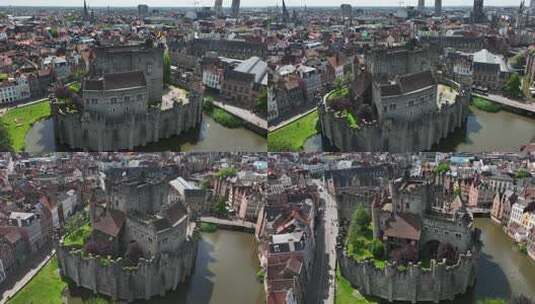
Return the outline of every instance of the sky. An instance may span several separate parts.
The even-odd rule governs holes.
[[[287,6],[302,6],[305,4],[308,6],[338,6],[343,3],[349,3],[355,7],[362,6],[400,6],[400,4],[404,6],[411,5],[416,6],[418,0],[334,0],[328,1],[324,0],[285,0]],[[86,0],[90,6],[136,6],[143,3],[152,6],[194,6],[194,1],[198,1],[200,6],[212,6],[214,1],[206,0],[131,0]],[[82,6],[84,0],[0,0],[0,6],[12,5],[33,6]],[[241,6],[275,6],[278,2],[280,7],[281,0],[241,0]],[[497,6],[518,6],[521,0],[485,0],[484,5]],[[472,6],[472,0],[442,0],[442,6]],[[426,6],[434,6],[434,0],[426,0]],[[223,0],[224,6],[230,7],[231,0]],[[530,0],[526,0],[526,4],[529,5]]]

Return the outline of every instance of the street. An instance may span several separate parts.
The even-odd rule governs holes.
[[[258,116],[254,113],[245,109],[235,106],[218,101],[214,100],[213,104],[222,109],[242,119],[263,129],[267,129],[267,121],[264,119]]]
[[[513,100],[501,95],[492,94],[484,95],[476,94],[472,95],[476,96],[493,101],[497,103],[511,107],[516,109],[520,109],[531,113],[535,113],[535,104],[531,103],[524,103],[514,100]]]
[[[47,263],[55,254],[55,249],[50,254],[46,255],[44,259],[35,267],[31,268],[25,275],[16,281],[16,282],[10,289],[3,291],[0,300],[0,304],[5,304],[11,298],[29,282]]]
[[[323,186],[322,180],[314,180],[314,183],[323,191],[319,191],[321,199],[326,203],[322,206],[324,210],[322,220],[317,223],[316,248],[316,252],[312,272],[312,278],[306,288],[305,303],[317,304],[322,303],[333,304],[335,299],[335,288],[336,278],[335,274],[336,268],[336,237],[338,233],[338,217],[335,200],[327,191]]]

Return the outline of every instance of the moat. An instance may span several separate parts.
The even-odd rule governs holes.
[[[202,233],[202,238],[199,244],[196,263],[193,275],[186,284],[181,286],[174,292],[170,293],[163,297],[156,297],[148,301],[137,301],[136,304],[175,304],[198,303],[202,304],[215,303],[263,303],[265,298],[262,284],[256,277],[258,265],[254,235],[246,233],[233,231],[219,230],[213,233]],[[69,303],[76,303],[77,298],[69,298]]]
[[[490,218],[476,218],[474,221],[476,227],[482,230],[481,239],[483,245],[480,257],[478,273],[475,287],[464,295],[458,297],[453,301],[444,303],[467,304],[472,304],[481,299],[488,298],[508,298],[512,295],[518,295],[522,294],[531,297],[535,297],[535,263],[531,261],[528,257],[517,251],[513,243],[506,235],[503,231],[501,226],[495,223]]]
[[[208,116],[203,114],[203,120],[199,130],[186,135],[162,140],[137,149],[139,151],[240,151],[261,152],[267,150],[267,139],[243,127],[231,129],[220,125]],[[26,144],[25,150],[28,152],[48,152],[61,151],[54,140],[54,127],[52,119],[46,119],[35,124],[28,133],[25,140]]]
[[[481,237],[483,246],[480,258],[479,269],[475,289],[460,298],[454,303],[475,303],[477,299],[498,297],[507,298],[513,295],[523,294],[529,297],[535,297],[535,264],[528,257],[517,251],[512,242],[505,234],[500,226],[488,218],[475,218],[475,226],[483,231]]]
[[[522,145],[529,143],[535,134],[535,119],[506,111],[502,110],[496,113],[489,113],[470,106],[471,113],[468,116],[466,124],[463,128],[460,128],[441,141],[439,145],[434,147],[433,151],[450,152],[456,151],[461,152],[500,151],[519,151]],[[321,135],[317,134],[305,141],[304,150],[308,152],[326,150],[325,143],[322,145]]]

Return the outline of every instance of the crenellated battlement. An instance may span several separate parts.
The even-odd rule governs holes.
[[[445,260],[441,261],[431,260],[429,268],[425,268],[421,262],[415,264],[410,263],[406,266],[401,266],[386,261],[383,269],[377,268],[372,260],[357,261],[342,250],[337,253],[341,272],[343,276],[364,294],[384,299],[390,302],[397,301],[407,301],[413,303],[427,301],[437,303],[443,300],[453,300],[456,296],[464,293],[475,284],[477,270],[479,258],[479,253],[477,249],[473,252],[469,251],[459,255],[457,262],[453,265],[447,265]]]
[[[122,257],[114,258],[98,256],[84,253],[83,249],[75,249],[65,246],[61,240],[56,248],[61,276],[70,278],[77,286],[89,289],[96,293],[107,295],[115,300],[121,299],[131,302],[137,299],[148,299],[154,296],[163,295],[170,290],[174,290],[192,274],[196,259],[198,239],[198,234],[196,231],[180,248],[177,252],[171,254],[165,253],[154,256],[149,259],[140,258],[137,264],[133,266],[128,265]]]

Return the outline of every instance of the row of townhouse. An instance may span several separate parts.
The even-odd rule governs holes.
[[[526,246],[527,253],[531,258],[535,260],[535,187],[529,185],[519,192],[509,189],[503,192],[497,192],[494,198],[491,213],[492,220],[504,226],[504,230],[508,236],[518,243]]]
[[[267,304],[276,304],[305,303],[305,288],[311,279],[316,246],[316,220],[319,198],[316,190],[307,186],[306,175],[302,170],[297,170],[288,175],[271,172],[268,176],[268,191],[267,200],[258,217],[255,234],[258,242],[258,255],[261,266],[265,273],[264,284]]]

